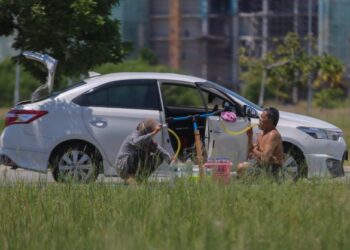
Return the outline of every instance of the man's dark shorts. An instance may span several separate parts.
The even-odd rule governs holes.
[[[277,164],[273,164],[265,166],[263,166],[256,162],[248,162],[249,165],[246,170],[246,175],[248,176],[252,176],[256,177],[265,175],[274,177],[274,178],[278,179],[280,175],[282,167],[281,165]]]

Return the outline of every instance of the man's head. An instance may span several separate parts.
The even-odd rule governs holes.
[[[275,128],[277,126],[279,119],[279,111],[276,109],[272,107],[271,107],[264,109],[264,110],[261,115],[259,121],[259,128],[262,130],[267,130]]]
[[[154,119],[152,118],[148,118],[143,121],[137,126],[137,130],[141,133],[139,134],[146,134],[150,133],[155,130],[159,123]]]

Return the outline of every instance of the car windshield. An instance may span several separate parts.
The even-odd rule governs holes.
[[[263,108],[257,105],[243,97],[239,95],[233,91],[226,88],[216,83],[210,81],[206,81],[208,82],[200,83],[201,84],[212,86],[221,91],[228,94],[237,99],[246,105],[247,105],[257,110],[258,111],[262,111],[263,109]]]

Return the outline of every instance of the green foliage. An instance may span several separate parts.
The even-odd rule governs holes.
[[[42,181],[37,184],[13,183],[2,183],[0,190],[0,202],[3,206],[0,211],[0,249],[188,249],[346,249],[350,248],[350,225],[346,219],[350,216],[349,183],[310,180],[304,182],[279,184],[262,181],[252,184],[236,181],[227,186],[217,185],[211,182],[195,183],[180,181],[171,184],[144,184],[137,187],[106,184],[76,185],[72,184],[62,185],[48,184]]]
[[[278,45],[276,49],[267,53],[264,59],[259,59],[248,57],[244,51],[241,52],[240,63],[243,69],[242,78],[247,84],[247,96],[252,95],[255,101],[259,93],[259,87],[261,83],[262,74],[264,69],[267,71],[267,76],[266,91],[274,97],[284,102],[292,102],[292,97],[291,93],[294,87],[298,88],[300,93],[305,93],[309,76],[313,77],[313,84],[314,88],[318,88],[325,87],[330,88],[342,86],[342,82],[344,70],[343,64],[336,58],[330,55],[325,54],[320,56],[309,56],[306,52],[302,45],[305,42],[294,33],[288,33],[281,44]]]
[[[147,62],[151,65],[156,65],[158,62],[158,60],[154,53],[148,48],[145,47],[145,48],[140,49],[139,54],[139,59],[141,59],[143,61]]]
[[[59,78],[63,76],[71,77],[86,73],[90,69],[95,66],[106,62],[117,63],[123,59],[127,52],[128,48],[127,44],[122,43],[119,31],[119,24],[118,20],[112,20],[110,16],[111,12],[112,6],[118,3],[118,0],[18,0],[14,1],[0,1],[0,22],[1,24],[0,35],[6,35],[15,34],[15,41],[12,47],[20,51],[27,50],[31,50],[43,53],[47,53],[59,60],[56,77],[59,83]],[[37,78],[44,80],[47,74],[45,69],[37,63],[19,57],[20,62]]]
[[[0,107],[9,107],[13,105],[14,90],[15,84],[15,64],[9,58],[0,64]],[[32,92],[41,85],[38,81],[31,76],[31,74],[25,71],[22,66],[20,77],[20,100],[29,100]]]
[[[150,61],[154,62],[155,58],[148,50],[146,57],[144,54],[139,56],[138,59],[133,59],[127,60],[121,63],[116,64],[110,63],[103,64],[95,67],[91,70],[102,74],[116,72],[179,72],[178,70],[174,70],[169,67],[162,65],[154,65],[148,60],[153,59]],[[13,105],[13,101],[15,81],[15,63],[9,59],[8,59],[1,63],[0,64],[0,89],[2,90],[0,93],[0,107],[9,107]],[[30,73],[25,70],[21,66],[20,89],[20,100],[29,100],[33,91],[41,85],[44,83],[40,82],[32,77]],[[66,84],[61,84],[61,86],[54,86],[54,89],[65,88],[67,85],[68,80],[71,81],[76,82],[80,80],[80,77],[77,76],[72,78],[62,77],[61,81]]]
[[[262,60],[256,59],[257,58],[248,57],[245,50],[241,49],[240,54],[240,66],[242,67],[242,71],[240,75],[241,80],[244,82],[242,91],[244,96],[250,100],[254,102],[258,102],[260,90],[261,81],[263,76],[263,70],[264,66]],[[267,98],[271,97],[271,89],[267,86],[265,94]]]
[[[326,88],[328,89],[323,89],[314,95],[314,102],[317,107],[324,108],[330,108],[334,109],[335,108],[340,107],[343,105],[343,101],[345,97],[344,91],[342,89],[338,88]]]
[[[344,70],[344,66],[342,63],[339,59],[334,57],[327,54],[322,55],[324,56],[318,58],[320,59],[318,61],[319,69],[318,74],[314,82],[314,87],[319,89],[322,88],[333,88],[344,87],[344,79],[343,79],[345,68]]]

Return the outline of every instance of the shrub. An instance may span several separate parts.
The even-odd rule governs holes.
[[[345,97],[345,94],[343,90],[339,88],[325,88],[327,89],[323,89],[314,95],[314,102],[317,107],[324,108],[336,108],[340,106]]]

